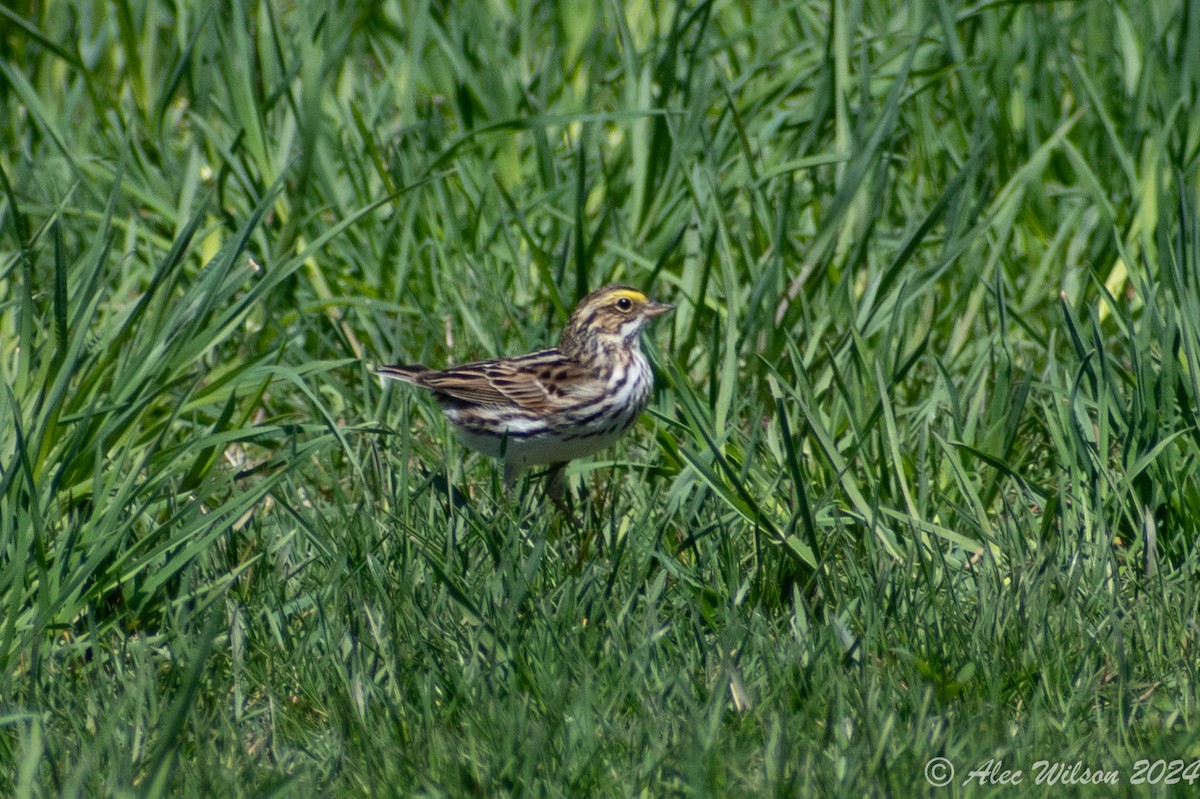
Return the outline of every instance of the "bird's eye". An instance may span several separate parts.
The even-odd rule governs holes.
[[[632,309],[633,305],[632,301],[626,297],[621,297],[616,302],[616,307],[623,312],[628,312]]]

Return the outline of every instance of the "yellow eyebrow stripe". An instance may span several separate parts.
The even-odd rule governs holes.
[[[634,290],[620,290],[612,292],[609,296],[614,299],[624,297],[640,303],[644,303],[648,301],[647,295],[640,291]]]

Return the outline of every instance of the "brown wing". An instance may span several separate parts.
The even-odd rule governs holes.
[[[414,382],[446,396],[472,404],[505,406],[514,404],[531,410],[542,411],[573,405],[593,399],[603,391],[603,384],[588,370],[563,358],[557,350],[546,350],[517,358],[477,362],[443,370],[422,373]]]

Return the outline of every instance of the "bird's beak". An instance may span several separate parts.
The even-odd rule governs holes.
[[[643,314],[648,318],[653,318],[664,314],[674,309],[675,305],[652,301],[647,304]]]

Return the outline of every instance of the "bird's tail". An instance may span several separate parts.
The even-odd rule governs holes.
[[[375,374],[382,378],[397,380],[412,384],[419,384],[421,375],[431,371],[428,367],[419,364],[407,365],[397,365],[377,365],[373,370]]]

